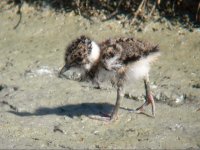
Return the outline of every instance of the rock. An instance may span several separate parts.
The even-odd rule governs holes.
[[[143,95],[139,96],[135,96],[128,92],[129,93],[125,93],[124,96],[125,98],[132,99],[138,101],[145,101],[145,97]]]
[[[200,87],[200,83],[195,83],[197,84],[193,84],[192,87],[195,88],[199,89]]]
[[[172,96],[172,100],[168,102],[168,105],[175,107],[183,104],[185,100],[185,95],[178,95],[180,96],[176,95],[174,96]]]
[[[3,84],[0,84],[0,91],[1,91],[6,88],[7,88],[7,85]]]
[[[165,93],[161,92],[155,95],[155,100],[159,102],[162,102],[170,106],[175,107],[182,105],[185,101],[186,99],[186,95],[184,94],[176,94],[170,93],[172,94],[168,93]]]
[[[154,27],[152,27],[152,29],[154,32],[158,31],[158,28]]]
[[[84,74],[83,70],[76,68],[71,68],[71,69],[65,72],[64,75],[67,79],[78,81],[81,81],[83,79],[84,75]]]

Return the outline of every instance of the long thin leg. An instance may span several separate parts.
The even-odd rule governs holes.
[[[113,110],[111,114],[112,115],[105,114],[103,113],[101,113],[105,116],[100,118],[98,117],[91,117],[89,118],[93,119],[108,121],[115,120],[117,117],[118,112],[120,105],[122,99],[124,95],[122,83],[124,81],[120,80],[119,79],[117,86],[117,96],[115,105]]]
[[[113,110],[111,114],[112,115],[104,114],[105,117],[100,118],[96,117],[91,117],[89,118],[94,119],[108,121],[115,120],[117,117],[118,112],[122,98],[124,97],[123,86],[124,78],[124,74],[119,74],[119,76],[117,84],[117,96],[115,105]]]
[[[117,91],[117,96],[116,103],[110,118],[111,120],[116,119],[117,115],[120,105],[121,101],[123,97],[123,87],[122,86],[118,86]]]
[[[150,103],[152,107],[152,115],[155,116],[155,104],[153,96],[151,92],[150,87],[149,76],[147,75],[144,80],[145,89],[146,93],[146,100],[144,104],[136,109],[138,111],[143,111],[145,106],[149,105]]]
[[[110,120],[115,120],[117,117],[118,112],[122,98],[124,97],[123,87],[124,79],[125,81],[124,77],[125,73],[125,69],[123,66],[122,68],[118,70],[118,75],[117,90],[117,94],[116,103],[110,118]]]

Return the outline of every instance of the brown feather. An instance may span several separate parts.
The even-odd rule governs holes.
[[[142,57],[148,56],[151,53],[160,51],[159,50],[158,45],[154,45],[148,42],[146,42],[132,37],[130,38],[118,38],[110,39],[106,40],[101,43],[100,44],[100,48],[102,52],[102,56],[101,56],[103,60],[111,58],[115,56],[119,56],[119,61],[120,61],[125,64],[129,63],[130,62],[138,60]]]
[[[65,53],[65,63],[71,64],[69,63],[73,62],[81,62],[85,59],[83,58],[87,58],[87,55],[90,54],[91,50],[91,42],[90,38],[89,38],[84,35],[81,36],[73,41],[72,42],[71,44],[67,46]]]

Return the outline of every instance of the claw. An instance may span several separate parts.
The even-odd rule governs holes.
[[[144,107],[148,106],[150,103],[152,107],[152,116],[155,117],[155,104],[154,99],[152,95],[153,94],[148,94],[147,99],[144,104],[136,109],[136,112],[139,113],[144,113]]]

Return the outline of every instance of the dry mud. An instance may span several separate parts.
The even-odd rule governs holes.
[[[17,29],[13,29],[19,18],[16,14],[16,8],[5,10],[0,12],[0,122],[0,148],[9,149],[52,148],[68,148],[113,149],[117,148],[124,149],[173,149],[200,148],[200,35],[200,30],[196,29],[192,32],[177,26],[173,26],[167,27],[169,23],[149,22],[142,32],[135,31],[133,27],[124,27],[116,20],[101,22],[97,19],[93,18],[93,23],[80,16],[76,16],[72,13],[62,14],[58,14],[47,9],[42,12],[24,6],[22,9],[23,15],[21,22]],[[111,37],[122,36],[134,36],[159,44],[162,54],[158,61],[153,65],[150,75],[151,81],[151,85],[156,101],[156,117],[154,118],[141,114],[135,114],[131,110],[136,108],[143,103],[144,90],[142,81],[138,81],[133,84],[126,84],[126,94],[122,103],[118,118],[115,122],[103,122],[89,118],[95,115],[100,116],[101,112],[110,113],[115,102],[116,94],[116,90],[106,82],[102,83],[102,89],[93,89],[90,83],[58,78],[57,74],[65,62],[63,58],[65,47],[75,38],[82,34],[85,34],[98,41]],[[145,112],[150,115],[150,105]]]

